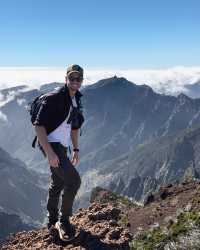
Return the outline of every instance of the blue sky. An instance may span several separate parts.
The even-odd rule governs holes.
[[[162,68],[173,67],[178,65],[191,66],[200,66],[200,17],[199,13],[200,7],[200,0],[170,0],[166,1],[156,0],[126,0],[122,1],[116,0],[79,0],[75,1],[61,0],[6,0],[1,2],[0,7],[0,67],[22,66],[53,67],[51,66],[61,67],[73,63],[78,63],[85,67],[92,68],[117,68],[121,69],[132,68]]]

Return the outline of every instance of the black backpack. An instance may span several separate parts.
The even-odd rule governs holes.
[[[40,95],[36,97],[33,101],[29,103],[29,111],[31,118],[31,120],[32,124],[33,124],[36,118],[42,102],[46,95],[44,94],[40,94]]]
[[[40,96],[35,97],[33,101],[28,103],[28,110],[31,117],[31,123],[33,124],[36,118],[42,102],[46,96],[47,95],[43,93],[39,95]],[[32,143],[32,147],[35,148],[36,143],[37,139],[37,136],[35,136]],[[42,152],[45,157],[46,157],[46,155],[43,149],[39,143],[38,141],[38,146],[39,148]]]

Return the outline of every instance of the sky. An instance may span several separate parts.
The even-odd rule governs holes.
[[[193,67],[200,66],[200,17],[199,13],[200,7],[200,0],[170,0],[166,1],[156,0],[100,0],[79,0],[75,1],[63,0],[7,0],[0,3],[0,67],[63,67],[73,63],[77,63],[88,69],[96,70],[113,69],[121,70],[134,69],[165,69],[178,66]]]

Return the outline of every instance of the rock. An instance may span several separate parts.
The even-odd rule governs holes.
[[[184,211],[189,212],[192,210],[192,204],[190,203],[188,204],[187,205],[184,209]]]
[[[151,193],[147,195],[144,200],[144,205],[147,205],[151,203],[152,202],[154,202],[155,198],[153,194]]]
[[[163,200],[166,199],[171,193],[167,190],[169,189],[164,188],[166,189],[161,189],[159,194],[161,199]]]

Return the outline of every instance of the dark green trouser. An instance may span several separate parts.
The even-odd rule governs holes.
[[[59,167],[54,167],[50,166],[51,174],[51,180],[50,184],[47,204],[48,216],[50,222],[54,222],[58,220],[58,206],[60,194],[63,189],[61,208],[60,210],[61,214],[60,221],[65,221],[67,216],[72,216],[72,209],[74,200],[79,188],[81,184],[81,179],[79,174],[75,167],[70,161],[67,155],[67,148],[61,144],[57,142],[50,142],[51,145],[54,151],[57,155],[60,161]]]

